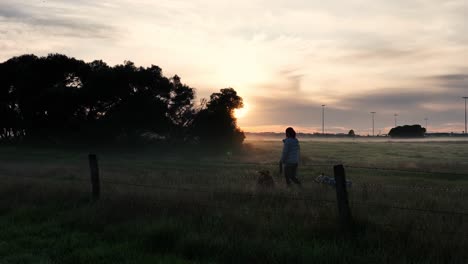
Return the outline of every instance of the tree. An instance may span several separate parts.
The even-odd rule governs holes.
[[[392,137],[406,137],[410,138],[419,137],[424,137],[427,130],[420,125],[416,124],[417,125],[412,125],[398,126],[390,130],[389,135]]]
[[[160,67],[154,66],[149,68],[135,67],[134,62],[126,61],[124,64],[115,66],[111,69],[112,81],[112,91],[105,93],[113,95],[106,104],[107,107],[103,109],[102,116],[102,123],[106,134],[114,134],[115,137],[131,139],[138,139],[145,132],[149,131],[158,134],[165,134],[169,132],[171,122],[168,116],[169,108],[168,102],[170,95],[171,86],[169,80],[162,76]]]
[[[176,75],[171,78],[164,77],[159,66],[137,67],[131,60],[112,67],[97,59],[89,63],[59,54],[51,54],[45,57],[38,57],[34,55],[25,55],[12,58],[0,64],[0,130],[0,140],[24,137],[28,139],[81,140],[113,141],[124,138],[131,139],[139,139],[144,134],[157,134],[159,138],[174,139],[192,139],[196,137],[204,142],[213,141],[234,144],[241,144],[245,136],[237,126],[233,113],[234,109],[244,106],[241,99],[233,88],[222,89],[219,93],[212,94],[209,101],[204,101],[203,107],[196,109],[193,102],[195,95],[194,89],[182,83],[180,77]]]
[[[351,137],[355,137],[355,133],[353,129],[351,129],[350,131],[349,129],[348,136]]]
[[[0,64],[0,129],[0,140],[10,140],[14,138],[16,134],[19,130],[19,113],[16,101],[16,90],[10,85],[11,81],[11,73],[8,67],[4,64]]]
[[[10,109],[14,109],[16,116],[16,124],[21,132],[29,137],[44,137],[54,135],[63,134],[63,130],[70,130],[69,123],[78,105],[76,88],[70,85],[78,81],[75,74],[79,68],[85,66],[84,62],[75,60],[59,54],[52,54],[46,57],[39,58],[33,55],[25,55],[13,58],[2,64],[9,77],[5,82],[2,82],[0,90],[8,90],[10,97]],[[6,124],[1,124],[5,128]]]
[[[245,137],[244,133],[239,128],[237,125],[237,121],[233,114],[235,109],[243,107],[243,101],[242,99],[233,88],[224,88],[226,89],[221,89],[219,93],[214,93],[210,96],[210,100],[207,102],[206,107],[198,112],[194,122],[193,131],[194,136],[198,138],[203,144],[222,145],[232,147],[239,146],[243,141]]]
[[[190,126],[194,120],[195,115],[194,102],[193,104],[194,96],[194,89],[182,83],[179,76],[176,75],[170,79],[171,83],[171,87],[169,99],[168,101],[169,105],[169,117],[173,124],[173,128],[172,133],[177,137],[186,137]]]

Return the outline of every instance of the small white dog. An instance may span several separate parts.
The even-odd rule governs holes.
[[[322,174],[315,178],[315,182],[320,183],[326,184],[332,186],[336,186],[336,182],[334,178],[335,177],[325,176],[322,172]],[[351,187],[352,186],[352,182],[350,180],[346,180],[346,183],[347,187]]]

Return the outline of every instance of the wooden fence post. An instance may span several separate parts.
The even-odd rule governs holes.
[[[351,231],[352,227],[352,221],[351,214],[348,201],[348,196],[346,188],[345,170],[343,165],[334,165],[334,174],[336,186],[337,200],[338,209],[339,213],[339,220],[341,228],[346,231]]]
[[[99,171],[98,167],[97,156],[94,154],[89,154],[88,156],[89,160],[90,170],[92,189],[92,196],[95,201],[99,199],[100,195],[100,190]]]

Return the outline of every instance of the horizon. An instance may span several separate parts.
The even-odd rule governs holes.
[[[271,134],[284,135],[285,131],[261,131],[257,132],[247,131],[243,131],[244,133],[251,134]],[[442,134],[459,135],[464,135],[464,133],[462,132],[429,132],[424,134],[429,135],[438,135]],[[363,134],[355,133],[356,136],[365,137],[387,137],[389,133],[385,133],[377,134],[373,136],[369,134]],[[316,136],[322,136],[322,132],[315,132],[309,133],[311,132],[296,131],[297,134]],[[336,132],[338,133],[333,133],[329,132],[331,133],[325,133],[325,136],[341,136],[346,135],[349,133]]]
[[[271,131],[283,131],[285,127],[292,126],[303,132],[313,133],[322,131],[321,105],[325,105],[325,133],[347,133],[351,128],[358,134],[372,134],[371,112],[375,110],[375,134],[387,132],[394,124],[397,113],[397,124],[424,124],[428,117],[428,132],[450,132],[461,133],[464,129],[464,96],[468,96],[468,66],[463,58],[468,56],[468,29],[465,22],[468,11],[468,2],[460,0],[445,2],[435,1],[385,1],[355,0],[344,3],[337,1],[328,2],[295,0],[285,4],[281,1],[222,1],[204,0],[187,2],[166,0],[156,2],[143,0],[136,3],[126,0],[93,2],[89,0],[67,1],[29,1],[21,3],[8,0],[0,2],[0,62],[25,53],[43,56],[50,53],[59,53],[87,61],[101,59],[113,66],[129,60],[143,66],[157,65],[162,68],[165,76],[179,75],[184,83],[197,89],[197,100],[226,87],[233,87],[245,101],[245,109],[237,113],[239,127],[248,132]]]

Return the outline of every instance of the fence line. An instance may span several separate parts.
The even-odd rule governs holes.
[[[156,162],[151,164],[150,168],[167,169],[191,170],[196,169],[208,170],[209,169],[222,169],[228,167],[235,167],[241,169],[244,167],[250,167],[248,168],[265,166],[272,167],[277,167],[279,163],[254,163],[232,162],[220,162],[208,164],[189,162],[176,162],[178,163],[170,162]],[[308,168],[327,167],[332,168],[334,164],[327,164],[316,163],[312,164],[301,165],[300,167],[304,168]],[[194,166],[189,168],[184,168],[184,166]]]
[[[363,184],[353,184],[353,188],[363,188],[371,186],[372,187],[378,187],[398,189],[425,190],[432,190],[448,192],[463,192],[468,190],[461,188],[457,188],[449,186],[445,187],[417,186],[418,185],[408,186],[401,185],[375,184],[371,184],[365,183]],[[356,166],[344,165],[345,168],[358,169],[377,170],[399,172],[409,173],[413,173],[438,174],[446,175],[467,176],[468,179],[468,174],[441,172],[418,171],[412,170],[406,170],[386,168],[379,168]],[[241,165],[254,166],[276,166],[279,164],[269,163],[223,163],[216,165],[211,164],[207,165],[207,164],[198,165],[194,170],[202,170],[222,168],[226,165],[235,166]],[[332,170],[333,165],[329,164],[315,164],[302,165],[301,167],[309,168],[326,167],[330,167],[330,170]],[[189,168],[171,167],[167,167],[157,166],[158,169],[190,170],[192,170],[195,168]],[[185,164],[195,165],[195,163],[182,163],[182,165]],[[160,163],[157,165],[164,165],[164,163]]]
[[[152,163],[153,167],[159,167],[169,169],[179,169],[184,166],[193,166],[200,169],[219,168],[224,168],[227,166],[231,167],[248,166],[256,167],[263,166],[278,166],[278,163],[268,162],[261,163],[249,162],[227,162],[214,162],[209,164],[196,162],[158,162]],[[344,168],[373,170],[388,171],[410,173],[433,174],[464,176],[468,177],[468,173],[464,173],[441,171],[435,171],[413,170],[407,169],[389,168],[373,167],[353,165],[349,165],[343,164]],[[300,167],[302,168],[306,168],[327,167],[332,169],[334,165],[341,162],[334,163],[321,163],[301,164]],[[171,167],[167,165],[177,165],[177,167]],[[153,166],[158,165],[160,166]]]
[[[261,166],[269,166],[273,167],[279,165],[276,163],[251,163],[231,162],[227,162],[208,164],[203,164],[188,162],[181,163],[177,163],[178,167],[164,166],[167,165],[176,165],[171,162],[165,163],[153,163],[159,166],[152,166],[152,168],[164,169],[183,170],[205,170],[223,168],[227,166],[235,167],[242,166],[258,167]],[[404,170],[400,169],[371,167],[348,165],[344,165],[345,168],[355,169],[374,170],[408,173],[437,174],[443,175],[460,176],[466,176],[468,179],[468,174],[447,172],[431,171]],[[451,191],[462,192],[467,190],[461,188],[447,187],[416,186],[391,185],[373,184],[368,184],[366,183],[361,185],[353,186],[356,187],[363,188],[360,186],[375,186],[387,188],[404,189],[410,189],[415,190],[419,189],[426,190]],[[308,164],[299,166],[302,168],[310,168],[327,167],[332,171],[334,164],[318,163]],[[193,168],[181,168],[181,165],[187,165],[196,166]]]
[[[17,178],[31,179],[38,180],[59,180],[68,181],[85,182],[89,183],[90,181],[89,179],[81,178],[72,178],[54,177],[40,177],[34,176],[20,175],[14,174],[16,175],[6,174],[0,174],[0,177]]]
[[[468,191],[467,189],[460,188],[449,186],[444,187],[422,186],[412,185],[414,186],[395,185],[389,184],[391,185],[385,184],[370,184],[366,183],[355,187],[363,188],[371,186],[374,187],[378,187],[400,189],[423,190],[431,190],[449,192],[447,191],[454,192],[463,192]],[[387,171],[394,172],[411,173],[434,174],[456,176],[466,176],[468,179],[468,174],[459,173],[453,172],[454,173],[449,172],[429,171],[404,170],[401,169],[385,168],[367,167],[361,166],[345,165],[344,164],[345,168],[366,170]]]
[[[145,188],[154,189],[167,190],[171,190],[187,192],[205,193],[214,194],[228,195],[239,196],[243,196],[247,198],[251,198],[258,197],[258,194],[251,193],[245,192],[221,191],[215,190],[205,190],[189,188],[177,187],[172,187],[157,185],[153,185],[133,183],[117,182],[116,181],[102,180],[101,182],[110,184],[114,185],[129,186]],[[286,198],[292,200],[296,200],[312,202],[329,203],[337,203],[333,200],[319,199],[312,199],[304,197],[293,196],[281,194],[276,194],[270,196],[277,198]],[[271,193],[264,193],[260,195],[271,194]]]
[[[219,204],[216,205],[211,203],[202,203],[205,202],[212,202],[210,201],[206,201],[206,200],[201,203],[201,200],[196,200],[195,206],[199,206],[217,209],[221,209],[231,211],[236,208],[235,207],[229,206],[223,206]],[[305,216],[309,217],[313,215],[309,211],[309,213],[300,212],[293,210],[287,210],[285,214],[286,215],[290,215],[292,214],[298,216]],[[267,214],[274,213],[274,210],[278,209],[280,207],[270,207],[270,209],[262,208],[255,208],[255,212],[261,212]],[[336,222],[336,219],[320,217],[313,217],[314,220],[320,220],[322,221],[317,221],[315,222],[325,223],[329,224],[333,222]],[[166,203],[175,202],[175,200],[171,199],[164,199],[158,198],[156,199],[152,199],[152,203],[153,205],[155,201],[159,202],[163,202]],[[238,209],[243,209],[241,208],[237,208]]]
[[[372,167],[360,166],[348,165],[344,165],[345,168],[357,169],[374,170],[387,171],[400,172],[411,173],[430,174],[450,175],[455,176],[464,176],[468,177],[468,174],[464,173],[450,172],[430,171],[414,170],[408,170],[389,168],[384,168]]]
[[[350,202],[354,205],[360,205],[368,207],[373,207],[397,209],[403,210],[418,211],[429,213],[445,214],[466,216],[468,213],[460,212],[444,211],[416,208],[411,208],[374,204],[355,202]],[[125,186],[141,187],[155,189],[177,190],[202,192],[206,193],[210,193],[210,191],[198,190],[187,188],[168,188],[161,186],[128,183],[108,181],[101,181],[109,184]],[[232,211],[234,209],[243,209],[230,206],[224,206],[219,204],[208,203],[213,201],[201,200],[192,201],[194,206],[217,209]],[[417,227],[418,228],[411,228],[411,231],[417,231],[417,232],[442,234],[450,236],[462,235],[463,237],[468,238],[468,234],[460,234],[460,232],[450,231],[442,231]],[[61,180],[75,182],[89,182],[89,180],[78,178],[72,179],[52,177],[44,177],[40,178],[32,176],[19,176],[21,178],[40,180]],[[316,224],[329,224],[334,222],[338,219],[326,218],[322,216],[317,217],[313,217],[312,218]],[[173,199],[164,199],[152,197],[151,204],[164,203],[174,203],[181,202]],[[274,213],[274,210],[280,207],[270,207],[270,209],[264,208],[255,208],[255,212],[261,212],[265,214],[269,214]],[[287,210],[286,214],[288,215],[293,214],[297,216],[311,217],[311,213],[304,212],[298,213],[298,211],[292,210]],[[406,233],[402,231],[400,226],[385,224],[381,226],[392,230],[392,232]],[[300,198],[300,197],[288,196],[288,198],[299,198],[298,200],[303,200],[308,201],[308,199]],[[227,192],[226,194],[246,195],[244,193],[239,193]],[[1,176],[13,177],[18,178],[18,176],[3,175],[0,175]],[[335,203],[337,201],[325,200],[327,202],[331,202]],[[254,197],[251,193],[248,197]],[[86,192],[79,192],[85,195]],[[309,200],[313,202],[318,200]]]
[[[178,187],[172,187],[156,185],[143,184],[123,182],[105,180],[101,180],[102,183],[124,186],[128,186],[145,188],[154,189],[167,190],[188,192],[203,193],[239,196],[246,198],[253,198],[259,196],[252,193],[227,191],[206,190]],[[404,207],[381,204],[377,204],[355,201],[351,201],[351,205],[356,205],[362,207],[373,207],[411,211],[435,214],[455,215],[462,216],[468,216],[468,212],[463,212],[438,210],[410,207]],[[89,182],[89,179],[77,178],[40,177],[17,175],[8,175],[2,174],[0,176],[4,176],[16,178],[23,178],[39,180],[57,180],[77,182]],[[281,194],[268,193],[275,198],[284,198],[292,200],[306,201],[319,204],[320,203],[337,203],[333,200],[319,199],[313,199],[306,197],[293,196]]]
[[[415,185],[411,186],[395,185],[381,184],[368,184],[366,183],[361,185],[357,184],[353,184],[352,190],[353,189],[364,189],[368,187],[378,187],[384,189],[395,189],[416,190],[432,190],[442,192],[458,192],[462,193],[464,192],[468,192],[468,189],[459,188],[453,187],[442,187],[420,186]]]
[[[221,191],[215,190],[207,190],[188,188],[157,185],[122,182],[103,179],[100,183],[105,183],[113,185],[145,188],[152,189],[167,190],[189,192],[199,193],[214,194],[228,195],[237,196],[242,196],[246,198],[254,198],[260,196],[257,194],[246,192]],[[79,178],[71,178],[49,177],[40,177],[20,175],[14,175],[0,174],[0,177],[19,178],[31,179],[38,180],[54,180],[76,182],[84,182],[88,183],[91,181],[89,179]],[[262,198],[267,196],[264,194],[272,194],[271,197],[280,198],[284,198],[292,200],[306,201],[310,202],[331,203],[337,203],[333,200],[319,199],[312,199],[305,197],[294,196],[282,194],[274,193],[260,193]]]
[[[402,210],[413,211],[428,213],[434,214],[455,215],[464,216],[468,216],[468,212],[449,211],[443,210],[426,209],[422,208],[408,207],[397,206],[381,204],[375,204],[357,201],[351,201],[351,204],[354,205],[362,207],[368,207],[392,209]]]
[[[468,233],[465,233],[461,234],[460,232],[452,231],[435,231],[435,233],[440,234],[441,234],[453,237],[454,236],[460,235],[465,238],[468,238]],[[400,229],[402,228],[396,225],[386,224],[385,224],[381,226],[392,230],[392,232],[396,232],[402,234],[407,233],[407,231],[403,230]],[[425,233],[434,233],[434,231],[434,230],[427,229],[418,227],[413,227],[410,229],[407,230],[414,231]]]

